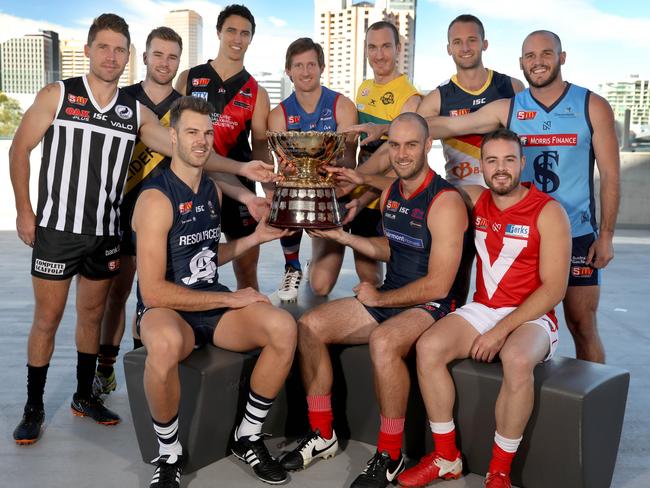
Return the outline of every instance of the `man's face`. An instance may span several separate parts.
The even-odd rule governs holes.
[[[229,59],[236,61],[242,61],[252,39],[252,24],[246,19],[237,15],[230,15],[224,22],[221,31],[217,33],[220,41],[219,53],[224,55]]]
[[[519,184],[522,170],[525,162],[524,158],[520,156],[520,147],[516,142],[502,139],[495,139],[487,142],[483,147],[481,157],[481,167],[486,185],[497,195],[506,195],[516,188]]]
[[[560,73],[561,67],[565,62],[566,52],[561,52],[555,40],[551,36],[541,33],[527,37],[522,47],[522,56],[520,59],[520,66],[528,83],[531,87],[540,88],[547,86],[557,79]]]
[[[317,54],[314,49],[292,56],[290,69],[286,71],[293,84],[297,92],[311,92],[316,90],[320,84],[320,80],[323,70],[319,65]]]
[[[101,80],[108,83],[116,82],[122,74],[129,59],[129,48],[126,37],[122,34],[108,29],[98,31],[92,44],[84,47],[85,55],[89,58],[90,72],[95,76]]]
[[[177,42],[155,38],[151,40],[150,45],[143,58],[147,69],[146,77],[151,80],[160,85],[167,85],[171,83],[177,72],[180,63],[181,49]]]
[[[482,61],[482,52],[487,48],[488,42],[482,39],[478,25],[473,22],[456,22],[450,27],[448,38],[447,52],[452,57],[457,69],[472,69],[481,65]]]
[[[426,156],[431,147],[432,142],[430,138],[425,138],[422,127],[417,122],[406,119],[393,122],[390,127],[388,137],[389,159],[393,169],[399,178],[407,180],[418,176],[426,164]]]
[[[381,29],[368,31],[366,41],[366,47],[368,60],[370,65],[373,70],[375,77],[388,76],[395,71],[399,53],[399,46],[396,45],[393,33],[390,28],[383,28]]]
[[[212,147],[214,132],[212,123],[208,115],[201,114],[188,110],[182,112],[176,127],[171,129],[172,142],[174,150],[174,157],[195,168],[203,167],[209,158]]]

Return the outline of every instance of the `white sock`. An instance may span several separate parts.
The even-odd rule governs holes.
[[[510,453],[515,453],[517,450],[524,436],[522,436],[517,439],[509,439],[502,436],[497,432],[495,432],[494,442],[504,451]]]
[[[261,432],[262,426],[269,411],[273,403],[273,399],[268,399],[261,396],[250,390],[248,401],[246,405],[244,416],[236,432],[236,439],[243,437],[250,437],[251,442],[257,440]]]
[[[429,421],[430,428],[433,434],[446,434],[452,432],[455,428],[455,424],[453,419],[447,422],[435,422]]]

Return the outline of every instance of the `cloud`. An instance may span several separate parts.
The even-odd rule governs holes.
[[[51,30],[59,33],[60,38],[74,38],[85,39],[87,34],[87,25],[84,29],[67,27],[54,23],[45,20],[29,19],[18,17],[0,12],[0,25],[2,25],[2,29],[0,29],[0,43],[9,39],[23,36],[27,34],[35,34],[42,30]]]
[[[269,15],[268,20],[273,26],[278,27],[284,27],[288,24],[287,23],[286,21]]]

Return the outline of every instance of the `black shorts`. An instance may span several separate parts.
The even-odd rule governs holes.
[[[36,277],[49,280],[63,280],[71,277],[78,273],[87,278],[97,280],[111,278],[119,273],[120,267],[120,239],[116,236],[95,236],[71,233],[37,226],[32,256],[31,274]]]
[[[364,237],[379,237],[383,236],[382,221],[381,210],[366,207],[359,212],[352,221],[349,226],[352,234]]]
[[[193,312],[181,311],[176,312],[190,325],[193,330],[195,339],[195,348],[199,348],[209,344],[214,344],[214,332],[222,316],[230,309],[228,308],[219,308],[211,310]],[[136,332],[139,337],[141,335],[140,326],[141,320],[145,313],[151,309],[138,305],[136,313]]]
[[[433,301],[413,306],[396,308],[374,307],[364,306],[373,318],[379,324],[398,314],[411,309],[418,308],[423,310],[430,314],[434,321],[440,320],[455,309],[451,300],[442,300],[440,301]]]
[[[572,239],[572,248],[571,265],[568,286],[589,286],[600,285],[600,270],[589,265],[585,264],[588,252],[590,247],[596,239],[596,234],[588,234],[582,236],[576,237]]]
[[[222,217],[222,232],[229,238],[235,239],[247,236],[253,233],[257,225],[257,221],[252,217],[245,205],[231,198],[224,194],[222,197],[221,213]],[[255,193],[255,183],[248,180],[241,180],[243,185]]]

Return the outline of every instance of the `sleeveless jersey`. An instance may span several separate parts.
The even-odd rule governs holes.
[[[149,178],[143,183],[142,190],[156,189],[163,193],[170,201],[174,215],[172,225],[168,233],[166,280],[192,289],[206,291],[227,291],[226,287],[218,282],[218,246],[221,234],[221,212],[214,183],[204,173],[196,194],[168,167],[155,177]],[[138,287],[138,309],[144,308]]]
[[[522,175],[522,181],[531,181],[542,191],[549,194],[561,203],[567,212],[571,223],[572,236],[577,237],[593,233],[597,230],[593,181],[594,163],[595,159],[592,143],[592,128],[588,112],[590,90],[567,83],[564,93],[551,107],[546,107],[536,100],[527,89],[517,94],[512,101],[508,121],[508,127],[519,135],[526,160]]]
[[[124,205],[131,203],[131,207],[134,205],[141,185],[145,178],[156,176],[163,169],[169,166],[171,159],[151,150],[138,137],[129,168],[125,190]],[[172,90],[169,96],[158,104],[156,104],[149,98],[140,82],[121,89],[154,112],[164,127],[169,127],[170,123],[170,118],[169,109],[173,102],[182,96],[176,90]]]
[[[287,131],[298,131],[302,132],[311,131],[326,132],[328,131],[335,132],[337,127],[336,116],[336,104],[340,94],[321,85],[321,94],[316,108],[313,113],[306,113],[298,102],[295,91],[286,99],[281,102],[281,106],[284,114]]]
[[[211,116],[214,128],[214,150],[221,155],[241,162],[250,161],[252,153],[248,138],[251,130],[251,123],[258,92],[258,82],[244,69],[227,80],[222,80],[209,61],[205,64],[199,65],[189,70],[186,89],[186,94],[205,99],[213,105],[215,111]]]
[[[492,308],[509,307],[517,307],[541,285],[539,270],[540,234],[537,225],[539,215],[543,208],[553,198],[541,192],[530,182],[523,185],[530,189],[524,198],[512,206],[502,211],[494,204],[490,190],[484,190],[475,204],[473,214],[475,234],[475,245],[477,253],[476,286],[474,301]],[[547,314],[555,321],[554,310]]]
[[[438,88],[440,95],[440,115],[455,117],[476,111],[486,104],[502,98],[511,98],[515,95],[510,77],[492,70],[488,70],[488,77],[484,85],[479,89],[475,91],[466,90],[460,86],[455,75],[449,80],[441,84]],[[480,155],[480,147],[483,137],[479,134],[466,135],[446,138],[442,140],[443,152],[446,162],[445,168],[447,181],[455,185],[475,184],[485,186],[479,163]]]
[[[139,103],[133,98],[119,89],[108,105],[100,109],[84,76],[59,81],[61,93],[55,118],[45,134],[42,145],[42,159],[39,178],[39,196],[37,208],[37,225],[66,232],[96,236],[119,235],[119,208],[123,193],[128,168],[140,124]]]
[[[418,189],[408,198],[402,195],[400,180],[395,180],[390,187],[383,206],[382,222],[384,234],[388,239],[390,250],[390,257],[384,282],[382,289],[395,289],[400,288],[428,274],[429,259],[431,248],[431,237],[427,222],[429,210],[437,197],[447,191],[456,191],[454,187],[430,169],[426,178]],[[458,277],[454,283],[447,298],[458,304],[464,301],[467,292]]]

